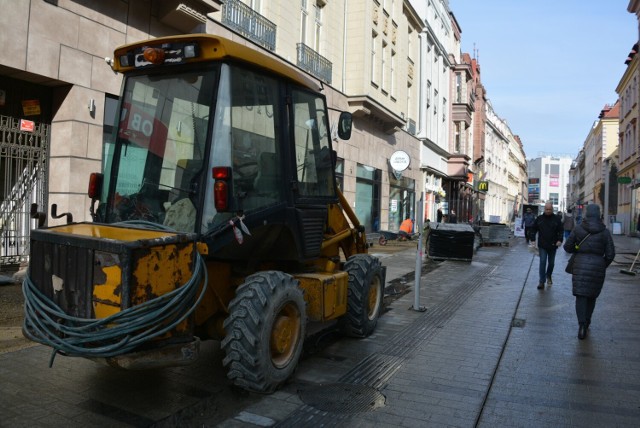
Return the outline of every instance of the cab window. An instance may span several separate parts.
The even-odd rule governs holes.
[[[330,134],[325,113],[325,106],[323,98],[301,91],[293,91],[294,130],[296,170],[298,193],[298,198],[314,198],[335,197],[335,193],[333,177],[333,168],[329,138]]]

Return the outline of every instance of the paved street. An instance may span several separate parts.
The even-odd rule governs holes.
[[[50,350],[40,345],[0,355],[0,426],[14,427],[85,426],[221,426],[225,427],[300,426],[408,426],[510,427],[549,426],[640,426],[640,276],[621,275],[620,269],[629,267],[640,244],[639,238],[614,236],[618,254],[608,272],[604,290],[598,301],[588,339],[579,342],[569,275],[563,272],[568,256],[559,250],[553,286],[537,291],[537,257],[528,251],[522,239],[511,239],[510,247],[480,247],[471,263],[455,261],[429,262],[421,280],[421,304],[427,311],[413,311],[414,296],[412,291],[395,300],[384,314],[374,335],[364,340],[338,338],[330,331],[309,341],[295,378],[280,391],[266,396],[238,392],[229,387],[221,363],[222,356],[217,343],[206,344],[196,365],[152,372],[125,372],[80,359],[58,357],[49,369]],[[416,249],[409,245],[372,248],[388,268],[388,290],[412,289]]]

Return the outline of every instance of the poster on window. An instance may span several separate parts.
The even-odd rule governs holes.
[[[549,178],[549,186],[552,187],[559,187],[559,175],[550,175]]]

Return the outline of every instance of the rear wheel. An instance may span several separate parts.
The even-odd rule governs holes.
[[[345,264],[345,270],[349,274],[348,303],[347,313],[340,320],[341,333],[354,337],[366,337],[374,331],[381,311],[384,288],[381,271],[381,264],[378,258],[365,254],[359,254],[349,258]]]
[[[246,278],[245,283],[238,288],[236,296],[229,304],[229,315],[223,324],[227,335],[221,344],[226,356],[223,361],[228,370],[228,378],[238,386],[251,391],[262,393],[272,393],[294,373],[302,350],[305,335],[306,319],[305,304],[302,291],[293,277],[278,271],[268,271],[254,274]]]

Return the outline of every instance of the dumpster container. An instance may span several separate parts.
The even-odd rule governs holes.
[[[471,261],[473,256],[475,231],[469,224],[461,224],[439,223],[434,227],[432,227],[429,237],[429,257],[435,260],[450,260]]]

